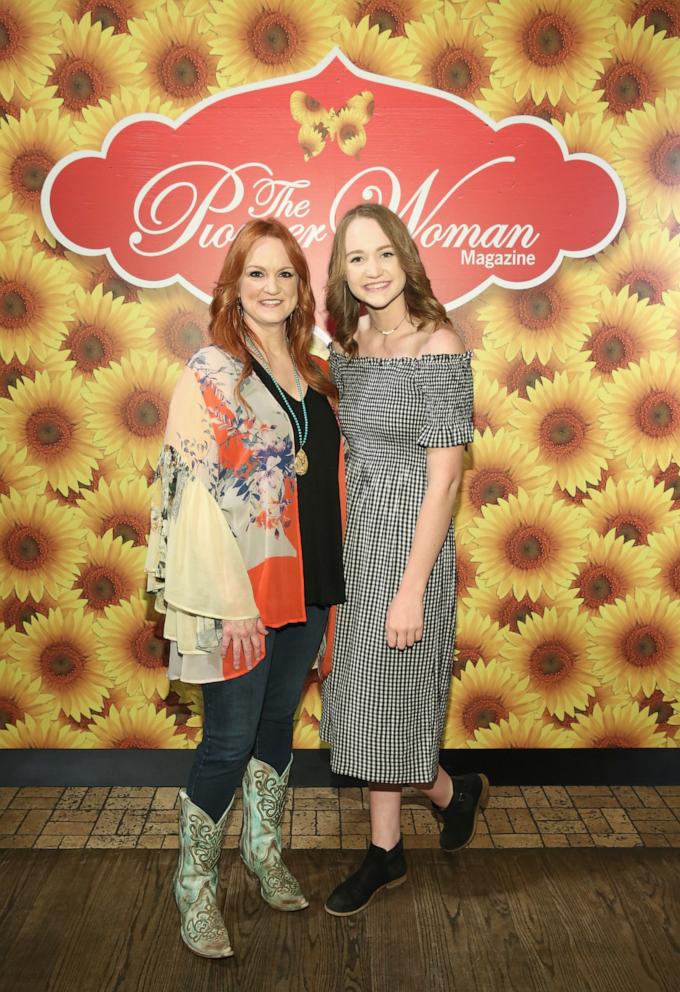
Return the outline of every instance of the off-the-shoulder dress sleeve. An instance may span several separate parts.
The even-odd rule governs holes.
[[[471,364],[472,352],[467,352],[460,354],[434,354],[422,356],[416,363],[416,374],[426,405],[426,424],[418,439],[418,444],[425,447],[451,447],[469,443],[473,440],[473,390]]]
[[[202,654],[215,649],[220,643],[223,620],[249,619],[258,615],[249,577],[236,540],[215,497],[219,470],[215,440],[199,384],[192,369],[185,368],[171,400],[165,438],[153,491],[150,532],[146,563],[147,589],[156,596],[156,610],[166,614],[164,633],[167,638],[175,641],[181,654]]]
[[[333,382],[338,390],[339,397],[342,398],[343,392],[343,376],[346,366],[348,360],[346,356],[331,346],[329,350],[329,356],[328,356],[331,378]]]

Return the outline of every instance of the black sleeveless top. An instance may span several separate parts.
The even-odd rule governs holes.
[[[342,553],[342,534],[338,474],[340,432],[334,413],[326,397],[308,385],[305,401],[309,426],[308,435],[304,448],[308,457],[309,467],[305,475],[297,476],[297,486],[305,597],[306,605],[325,606],[333,605],[345,602],[345,589]],[[270,375],[258,361],[253,358],[253,370],[286,414],[290,421],[290,416]],[[286,396],[303,430],[304,420],[300,401],[286,392]],[[291,422],[291,430],[297,452],[300,446],[295,424]]]

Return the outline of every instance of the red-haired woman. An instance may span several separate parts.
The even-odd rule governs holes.
[[[149,586],[165,616],[165,636],[171,640],[170,677],[202,685],[204,704],[203,734],[185,792],[180,793],[180,853],[175,885],[183,941],[196,953],[210,958],[232,955],[230,939],[216,902],[219,855],[235,788],[243,783],[243,826],[239,850],[248,870],[259,879],[261,895],[274,909],[297,910],[308,906],[302,891],[282,860],[280,830],[291,760],[293,718],[305,677],[320,649],[331,606],[344,600],[341,539],[339,431],[330,401],[337,395],[322,366],[312,355],[314,303],[306,260],[289,230],[275,220],[257,220],[244,226],[228,252],[211,306],[211,343],[188,361],[173,396],[159,469],[158,498],[153,509],[148,564]]]

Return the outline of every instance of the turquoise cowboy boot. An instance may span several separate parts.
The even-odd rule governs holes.
[[[181,919],[181,936],[186,945],[196,954],[208,958],[221,958],[233,955],[230,938],[217,905],[218,868],[226,822],[233,800],[217,824],[200,808],[191,802],[187,794],[180,790],[179,860],[173,883],[175,896]]]
[[[292,758],[284,772],[279,776],[271,766],[251,756],[243,778],[243,825],[240,842],[241,857],[248,870],[259,880],[262,898],[276,910],[293,911],[306,908],[308,903],[297,882],[284,863],[281,856],[281,825]]]

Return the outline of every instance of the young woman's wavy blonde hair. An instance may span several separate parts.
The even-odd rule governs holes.
[[[349,210],[342,218],[334,236],[329,265],[326,292],[326,308],[335,326],[334,335],[341,348],[350,356],[355,355],[358,347],[354,338],[360,313],[360,305],[348,288],[346,277],[346,235],[349,224],[356,218],[370,218],[378,223],[395,252],[406,277],[404,294],[407,310],[411,319],[416,321],[418,331],[432,325],[434,330],[443,325],[452,326],[443,306],[435,297],[416,246],[406,226],[394,212],[379,204],[361,204]]]
[[[242,402],[241,387],[246,377],[252,373],[252,359],[245,342],[250,335],[261,348],[261,343],[245,324],[239,298],[239,285],[245,270],[247,258],[255,242],[264,237],[276,238],[280,241],[298,277],[298,304],[287,321],[286,331],[290,353],[302,377],[312,388],[335,399],[338,392],[309,353],[313,335],[315,306],[308,265],[299,244],[286,226],[274,219],[248,221],[238,233],[226,256],[214,293],[210,308],[210,334],[213,342],[227,352],[243,362],[243,369],[236,387],[237,398]]]

